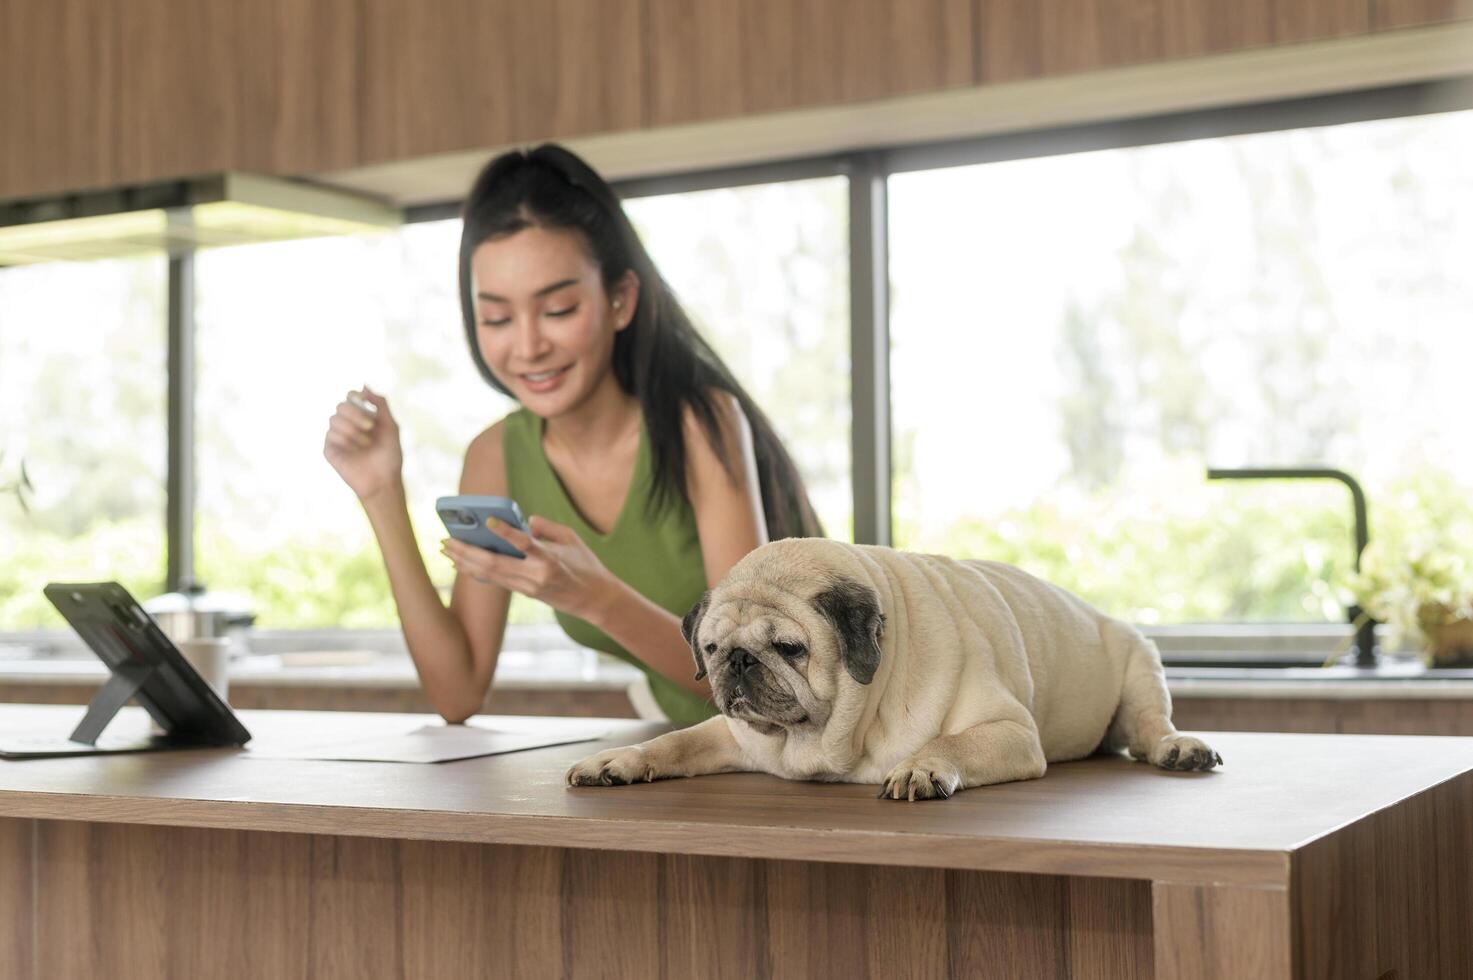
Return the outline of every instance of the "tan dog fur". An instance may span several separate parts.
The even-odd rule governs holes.
[[[1179,734],[1170,722],[1171,705],[1158,652],[1134,627],[1099,612],[1064,590],[1002,563],[953,559],[817,539],[787,539],[764,546],[747,555],[686,619],[687,636],[699,665],[709,671],[721,717],[634,746],[602,752],[575,765],[567,775],[571,785],[603,785],[729,771],[762,771],[788,778],[882,784],[881,796],[910,800],[949,796],[958,789],[1043,776],[1048,763],[1079,759],[1098,750],[1128,749],[1134,757],[1169,769],[1211,769],[1222,759],[1200,739]]]

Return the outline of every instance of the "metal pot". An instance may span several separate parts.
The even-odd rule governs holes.
[[[229,640],[232,656],[248,654],[248,633],[256,618],[247,598],[238,594],[206,592],[203,585],[192,584],[177,592],[163,594],[145,602],[144,607],[168,637],[177,644],[190,639],[222,637]]]

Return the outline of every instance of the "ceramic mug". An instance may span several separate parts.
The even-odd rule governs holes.
[[[216,693],[228,705],[228,674],[230,643],[227,637],[208,637],[179,640],[175,644],[185,659]],[[163,734],[162,728],[155,722],[151,722],[151,733],[157,735]]]

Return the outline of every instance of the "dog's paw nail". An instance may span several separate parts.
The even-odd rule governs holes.
[[[1179,750],[1177,747],[1173,747],[1168,754],[1165,760],[1165,764],[1169,767],[1174,767],[1178,761],[1179,755]]]
[[[1215,752],[1214,753],[1214,763],[1216,766],[1220,766],[1224,764],[1221,755]]]

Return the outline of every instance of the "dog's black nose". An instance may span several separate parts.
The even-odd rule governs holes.
[[[734,669],[740,675],[744,675],[754,666],[758,663],[757,658],[743,648],[733,648],[730,653],[730,659]]]

